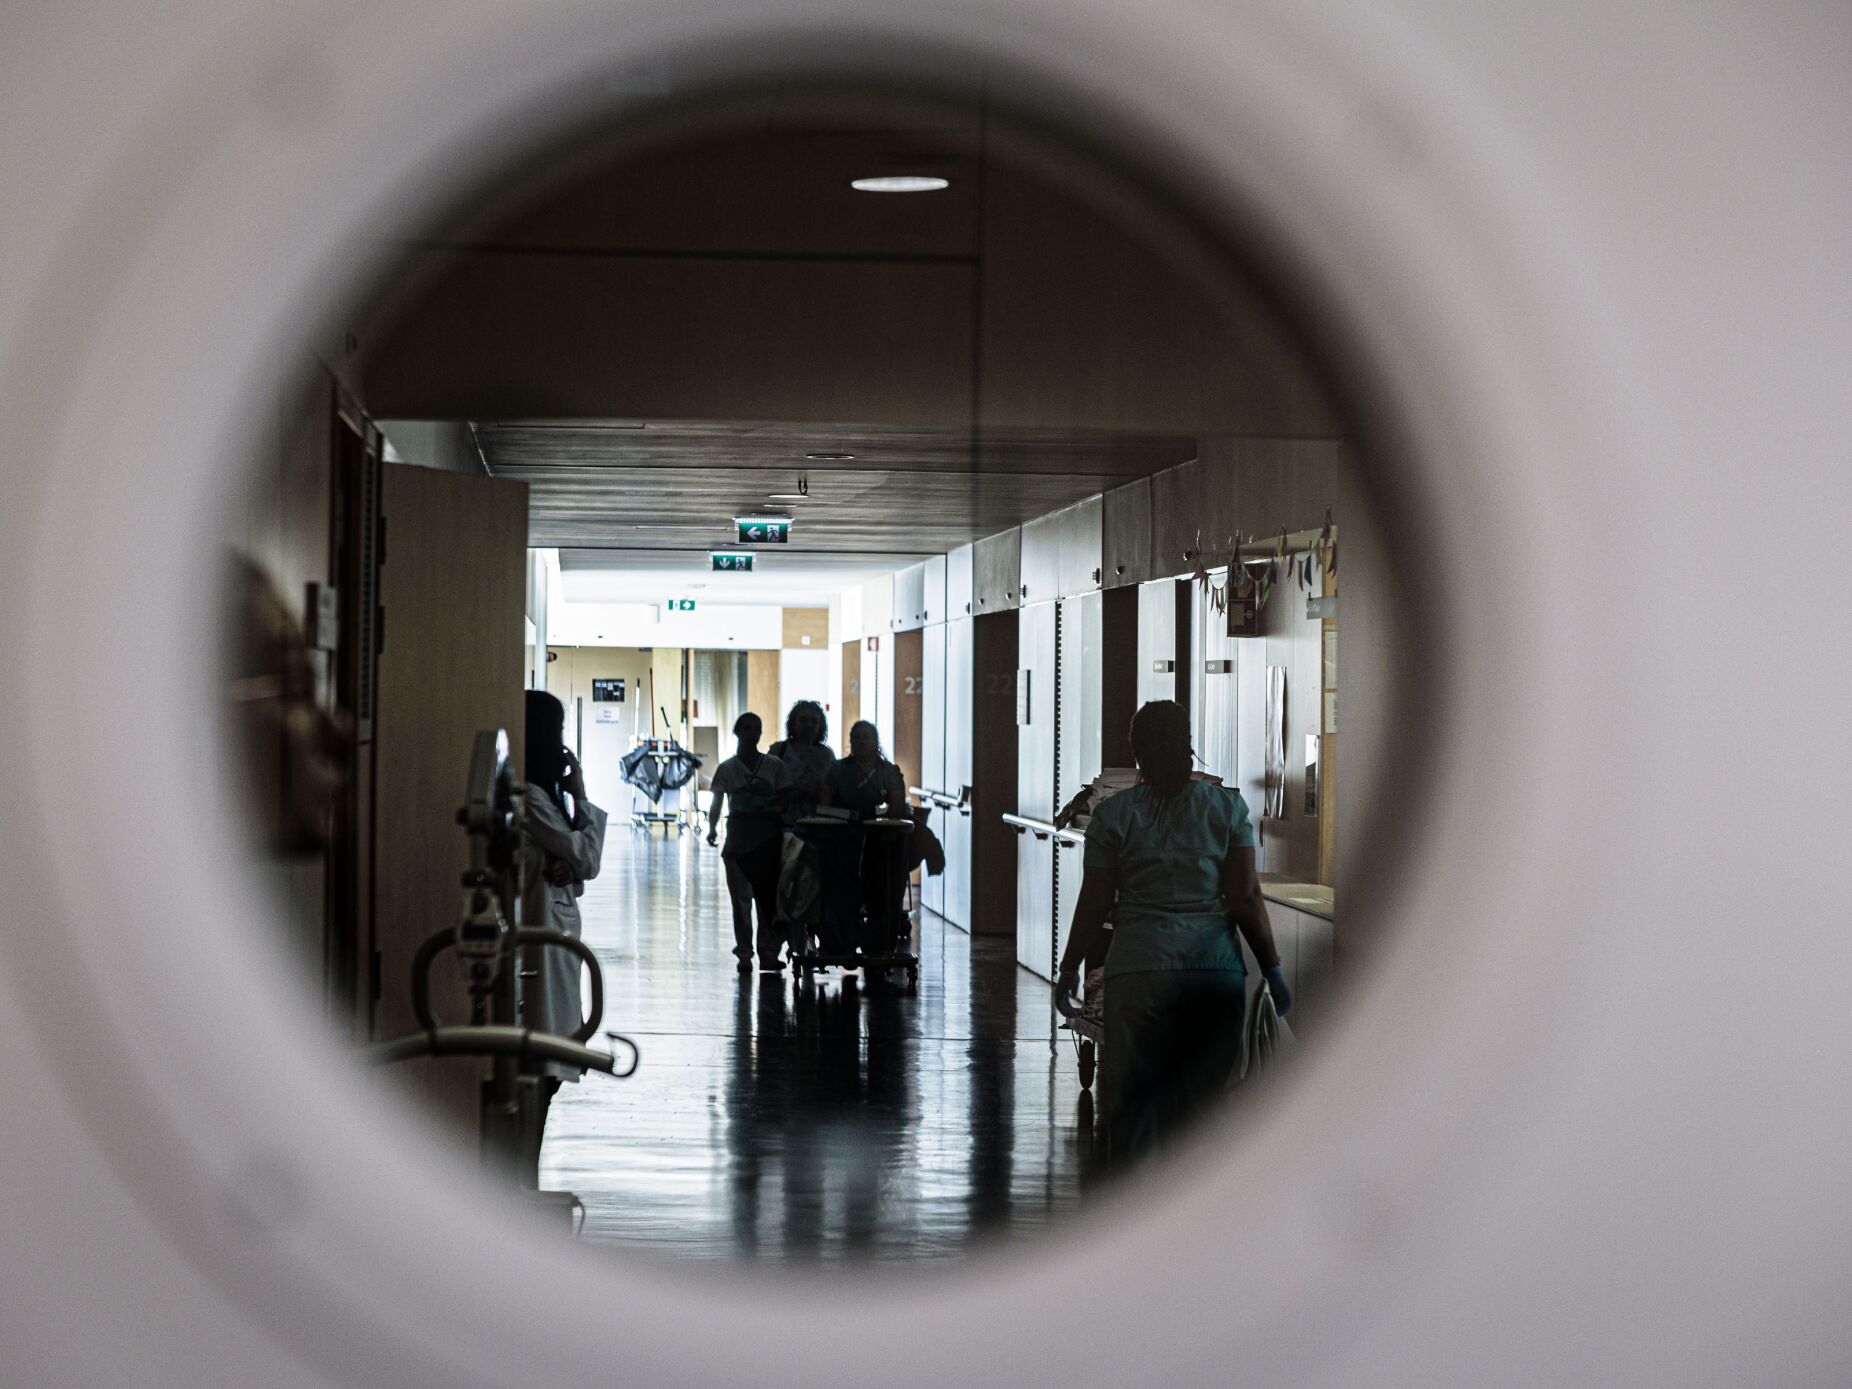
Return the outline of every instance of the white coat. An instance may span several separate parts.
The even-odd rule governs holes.
[[[600,871],[607,816],[589,801],[578,801],[571,824],[550,794],[531,782],[526,788],[525,858],[522,905],[522,925],[560,930],[577,937],[582,933],[578,900],[586,883]],[[539,978],[523,982],[522,1025],[568,1037],[582,1025],[581,976],[582,963],[577,956],[560,948],[545,948],[541,953]],[[560,861],[571,867],[575,881],[564,887],[547,882],[546,867]],[[561,1063],[547,1062],[545,1073],[576,1082],[583,1072]]]

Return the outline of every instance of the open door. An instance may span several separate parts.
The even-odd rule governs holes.
[[[527,559],[527,489],[525,484],[391,464],[382,465],[377,694],[373,882],[374,1038],[387,1039],[412,1031],[410,963],[426,938],[457,923],[462,904],[461,875],[467,865],[467,844],[455,817],[463,802],[473,738],[480,730],[507,729],[519,766],[524,724],[525,570]],[[442,1117],[473,1135],[486,1062],[472,1057],[408,1062],[400,1070],[428,1090]],[[454,970],[433,972],[433,1004],[442,1021],[468,1022],[467,1001]]]

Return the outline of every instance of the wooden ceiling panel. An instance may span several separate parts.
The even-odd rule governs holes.
[[[790,553],[860,555],[939,553],[1195,456],[1196,440],[1185,436],[1092,434],[1068,431],[1025,431],[985,434],[858,425],[804,426],[764,423],[576,421],[476,425],[478,443],[493,475],[528,482],[534,545],[664,551],[727,547],[735,540],[731,517],[766,512],[794,517]],[[805,458],[808,452],[853,453],[837,460]]]

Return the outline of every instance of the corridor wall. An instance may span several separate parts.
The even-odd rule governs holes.
[[[979,613],[1019,608],[1015,678],[1028,683],[1017,709],[1016,813],[1044,821],[1101,768],[1104,737],[1102,590],[1136,586],[1135,672],[1120,672],[1135,688],[1134,704],[1171,697],[1188,706],[1202,765],[1242,790],[1262,828],[1259,868],[1303,881],[1329,881],[1332,853],[1320,851],[1320,816],[1305,814],[1305,733],[1322,731],[1321,623],[1305,615],[1306,594],[1284,582],[1272,593],[1259,638],[1231,638],[1198,579],[1222,583],[1229,549],[1248,541],[1337,524],[1349,586],[1387,592],[1386,555],[1367,525],[1345,445],[1339,440],[1204,438],[1197,459],[977,542],[972,549],[972,602]],[[1050,977],[1079,891],[1081,855],[1025,832],[1009,835],[1015,857],[1014,928],[1019,962]],[[1383,636],[1390,613],[1379,595],[1374,607],[1352,596],[1345,625],[1372,628],[1354,657],[1347,637],[1347,704],[1387,704],[1394,655]],[[1268,666],[1286,666],[1287,814],[1266,818],[1262,749]],[[1326,821],[1335,822],[1337,796],[1351,803],[1367,793],[1367,779],[1335,777],[1335,740],[1326,738],[1320,751]],[[1349,760],[1368,763],[1380,746],[1380,721],[1350,743]],[[1307,956],[1335,959],[1335,927],[1308,926],[1307,938],[1327,942]],[[948,749],[956,735],[948,710]],[[956,660],[948,644],[948,679]]]

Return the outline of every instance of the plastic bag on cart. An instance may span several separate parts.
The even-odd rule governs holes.
[[[624,780],[642,792],[651,803],[660,801],[662,787],[659,764],[647,746],[638,746],[622,758],[619,765]]]
[[[692,781],[702,763],[701,758],[682,746],[672,743],[661,765],[661,784],[664,790],[676,790]]]
[[[797,926],[814,927],[819,914],[821,895],[820,857],[815,845],[794,834],[786,834],[783,840],[780,875],[777,890],[777,909],[780,919]]]

